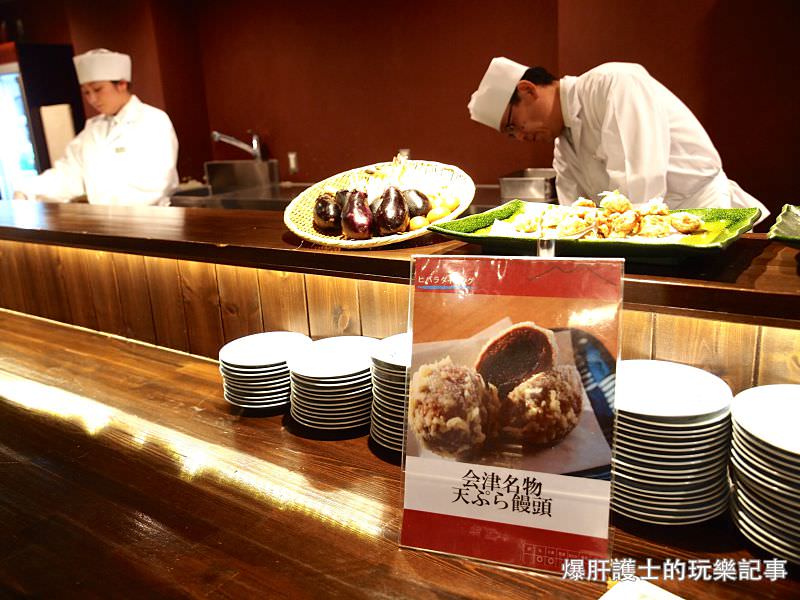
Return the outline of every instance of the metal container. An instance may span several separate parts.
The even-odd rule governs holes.
[[[555,170],[551,168],[528,168],[516,173],[499,179],[501,200],[521,199],[522,200],[544,202],[552,202],[556,200]]]

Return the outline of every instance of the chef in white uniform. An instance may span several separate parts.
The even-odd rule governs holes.
[[[555,143],[554,162],[559,203],[570,204],[580,196],[597,199],[597,193],[618,189],[636,204],[661,197],[671,209],[715,207],[758,207],[763,221],[769,213],[765,206],[725,176],[719,154],[701,124],[684,103],[639,65],[628,63],[609,63],[601,65],[578,77],[567,76],[557,80],[542,67],[530,68],[503,57],[493,59],[468,107],[472,119],[521,141]]]
[[[142,102],[130,92],[131,56],[98,48],[73,58],[83,97],[100,114],[87,120],[85,127],[66,149],[65,156],[40,175],[24,182],[15,193],[15,197],[63,202],[85,196],[89,203],[121,205],[150,205],[167,204],[169,193],[179,185],[176,167],[178,143],[171,121],[165,112]]]

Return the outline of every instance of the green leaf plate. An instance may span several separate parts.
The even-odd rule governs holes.
[[[698,215],[704,220],[709,230],[699,234],[688,235],[677,241],[661,241],[657,239],[556,239],[556,256],[620,257],[651,262],[671,262],[700,254],[719,252],[727,247],[752,227],[760,215],[760,210],[756,208],[739,208],[733,209],[708,208],[704,209],[687,209],[683,211]],[[471,243],[479,244],[492,252],[536,255],[537,242],[535,238],[490,235],[484,230],[491,226],[495,219],[504,220],[509,219],[524,209],[525,203],[520,200],[514,200],[487,211],[441,224],[428,226],[430,231]]]
[[[800,206],[790,205],[783,205],[782,211],[778,216],[775,222],[769,230],[767,236],[768,238],[780,241],[792,246],[800,247]]]

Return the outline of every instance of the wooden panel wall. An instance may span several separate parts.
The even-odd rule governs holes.
[[[405,285],[248,268],[0,240],[0,306],[213,358],[224,343],[250,333],[279,330],[297,331],[319,338],[340,335],[366,335],[381,338],[407,330],[409,287]],[[800,330],[772,328],[624,309],[622,315],[620,354],[623,359],[652,358],[699,366],[725,379],[735,393],[758,384],[800,383]]]

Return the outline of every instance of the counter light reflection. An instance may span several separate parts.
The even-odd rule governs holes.
[[[79,424],[89,435],[96,436],[108,428],[127,433],[136,445],[154,444],[164,447],[180,467],[182,476],[189,479],[203,474],[228,485],[232,485],[280,509],[298,511],[330,524],[373,537],[381,535],[384,519],[381,505],[367,497],[344,490],[319,491],[302,475],[272,463],[189,436],[73,393],[25,379],[0,371],[0,397],[29,410],[55,418]],[[109,439],[120,439],[115,435]]]

